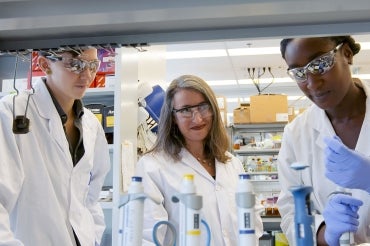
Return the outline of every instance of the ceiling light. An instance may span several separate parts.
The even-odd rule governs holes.
[[[361,50],[370,50],[370,42],[359,42],[359,43],[361,46]]]
[[[237,85],[237,84],[236,80],[215,80],[213,81],[207,81],[207,84],[211,86],[218,86],[233,85]]]
[[[176,51],[166,52],[166,59],[178,59],[197,58],[218,57],[223,57],[227,56],[226,50],[220,49],[216,50],[203,50],[183,51]]]
[[[278,47],[263,47],[259,48],[242,48],[228,49],[228,52],[230,56],[238,56],[255,55],[259,55],[276,54],[280,54],[280,48]]]

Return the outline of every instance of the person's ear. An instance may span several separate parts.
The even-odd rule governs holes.
[[[353,63],[353,53],[351,49],[348,44],[344,44],[343,47],[343,54],[344,56],[347,60],[348,64],[352,65]]]
[[[43,72],[48,75],[50,75],[52,72],[50,66],[50,60],[43,56],[39,56],[38,59],[38,65]]]

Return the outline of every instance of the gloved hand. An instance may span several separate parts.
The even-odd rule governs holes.
[[[331,198],[327,204],[323,212],[323,216],[325,221],[326,226],[325,233],[325,239],[329,246],[339,246],[339,240],[342,234],[346,232],[353,232],[357,231],[359,223],[358,218],[359,218],[358,213],[359,208],[363,203],[362,201],[345,194],[334,194]]]
[[[325,150],[326,177],[332,181],[340,186],[345,188],[360,189],[364,190],[370,193],[370,184],[369,180],[370,168],[370,158],[365,156],[360,153],[350,149],[343,144],[339,138],[336,136],[332,138],[324,138],[324,142],[328,145]]]

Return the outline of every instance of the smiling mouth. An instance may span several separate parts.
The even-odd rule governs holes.
[[[206,126],[202,125],[199,125],[201,126],[197,126],[191,127],[191,129],[196,130],[200,130],[204,128]]]

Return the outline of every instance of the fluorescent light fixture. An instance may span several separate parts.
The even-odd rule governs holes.
[[[216,50],[200,50],[184,51],[180,51],[166,52],[166,59],[178,59],[197,58],[222,57],[226,57],[227,55],[226,50],[220,49]]]
[[[222,57],[231,56],[239,56],[256,55],[279,54],[280,54],[280,48],[278,47],[263,47],[261,48],[241,48],[229,49],[226,51],[225,49],[207,50],[202,50],[180,51],[170,51],[166,52],[166,59],[170,60],[173,59],[180,59],[199,58]]]
[[[237,85],[237,84],[236,80],[215,80],[213,81],[207,81],[207,84],[211,86],[218,86],[233,85]]]
[[[263,55],[280,54],[280,47],[261,47],[257,48],[235,48],[226,50],[222,49],[208,50],[202,50],[180,51],[172,51],[166,52],[166,59],[170,60],[171,59],[181,59],[198,58],[221,57],[226,57],[227,55],[232,56],[242,56]],[[370,42],[359,42],[361,46],[361,50],[370,50]]]
[[[359,43],[361,46],[361,50],[370,50],[370,42],[359,42]]]
[[[228,52],[230,56],[239,56],[258,55],[277,54],[280,54],[280,48],[278,47],[262,47],[260,48],[244,48],[228,49]]]

